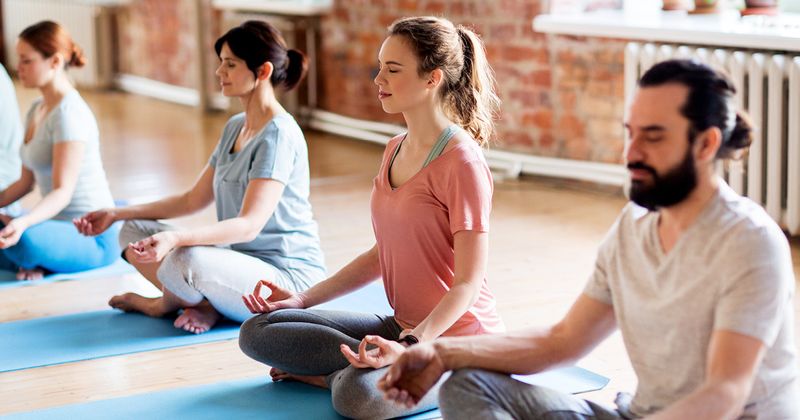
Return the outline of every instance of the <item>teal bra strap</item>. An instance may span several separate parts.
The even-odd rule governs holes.
[[[431,150],[426,160],[423,165],[424,168],[431,162],[439,156],[440,156],[449,141],[455,134],[458,128],[456,125],[450,125],[443,131],[437,140],[434,146]]]
[[[438,157],[443,151],[450,139],[454,136],[458,129],[458,125],[450,125],[440,135],[430,152],[422,167],[426,167],[429,163]],[[394,151],[389,164],[389,168],[391,168],[396,157],[402,145],[402,140]],[[406,134],[403,140],[405,140]]]

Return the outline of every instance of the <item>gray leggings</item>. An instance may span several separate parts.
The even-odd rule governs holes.
[[[505,374],[474,369],[463,369],[455,372],[441,387],[439,394],[442,415],[446,419],[509,419],[586,420],[608,420],[625,418],[619,412],[573,396],[543,387],[520,382]]]
[[[353,312],[309,309],[285,309],[251,318],[242,325],[239,338],[240,347],[245,354],[258,361],[292,374],[308,376],[326,376],[326,381],[331,390],[333,407],[340,414],[347,417],[363,419],[381,419],[403,416],[436,408],[438,387],[442,381],[414,408],[408,409],[384,400],[382,394],[377,388],[377,382],[385,373],[388,368],[374,369],[360,369],[352,367],[340,352],[339,345],[344,343],[356,351],[361,340],[367,335],[377,335],[389,340],[395,340],[403,329],[393,317]]]

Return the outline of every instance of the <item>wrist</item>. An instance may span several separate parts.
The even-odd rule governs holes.
[[[165,231],[164,233],[168,234],[171,243],[173,248],[183,247],[184,246],[188,246],[186,237],[183,232],[177,231]]]
[[[440,360],[445,370],[456,370],[466,366],[460,362],[454,347],[450,345],[448,338],[440,338],[432,342],[435,353]]]
[[[126,220],[125,219],[122,215],[120,209],[112,208],[107,210],[111,219],[112,223],[122,220]]]
[[[411,333],[407,333],[409,334],[402,335],[397,341],[396,339],[397,342],[402,344],[407,347],[409,347],[413,345],[418,344],[420,341],[416,336]]]
[[[30,220],[26,217],[28,216],[20,216],[11,220],[11,223],[14,223],[15,227],[20,230],[25,230],[31,225]]]

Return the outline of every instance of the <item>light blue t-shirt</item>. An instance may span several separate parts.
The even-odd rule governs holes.
[[[54,219],[59,220],[70,220],[91,211],[114,206],[113,200],[102,164],[99,141],[99,132],[96,120],[90,108],[76,90],[72,90],[64,96],[59,104],[53,109],[45,117],[28,143],[22,145],[22,164],[33,172],[42,196],[48,194],[52,191],[53,148],[56,143],[68,141],[78,141],[86,143],[76,186],[69,203]],[[43,101],[40,97],[32,105],[27,114],[26,125],[30,125],[35,111]]]
[[[317,224],[314,220],[309,200],[310,182],[307,147],[302,130],[291,115],[287,113],[277,115],[238,152],[233,153],[232,149],[245,121],[245,114],[241,113],[232,117],[225,126],[220,140],[209,161],[209,165],[215,169],[213,184],[218,221],[233,218],[240,214],[246,189],[250,180],[259,178],[272,179],[284,184],[285,188],[273,213],[258,235],[252,242],[231,244],[232,249],[258,258],[280,269],[287,270],[313,271],[317,280],[325,270],[324,260],[320,245]]]
[[[22,125],[14,87],[4,67],[0,64],[0,190],[4,189],[19,179],[21,170],[20,147],[23,136]],[[4,210],[13,215],[18,211],[16,202]]]

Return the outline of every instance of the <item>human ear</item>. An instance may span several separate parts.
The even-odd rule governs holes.
[[[261,80],[268,80],[270,79],[272,75],[274,70],[274,65],[270,62],[268,61],[262,65],[259,69],[258,74],[258,79]]]
[[[432,71],[429,75],[428,80],[428,85],[431,87],[438,87],[441,83],[443,79],[443,72],[442,70],[437,68]]]
[[[721,145],[722,139],[722,135],[721,131],[718,127],[712,126],[700,133],[697,138],[696,144],[698,148],[696,158],[699,161],[707,161],[709,162],[714,160]]]

